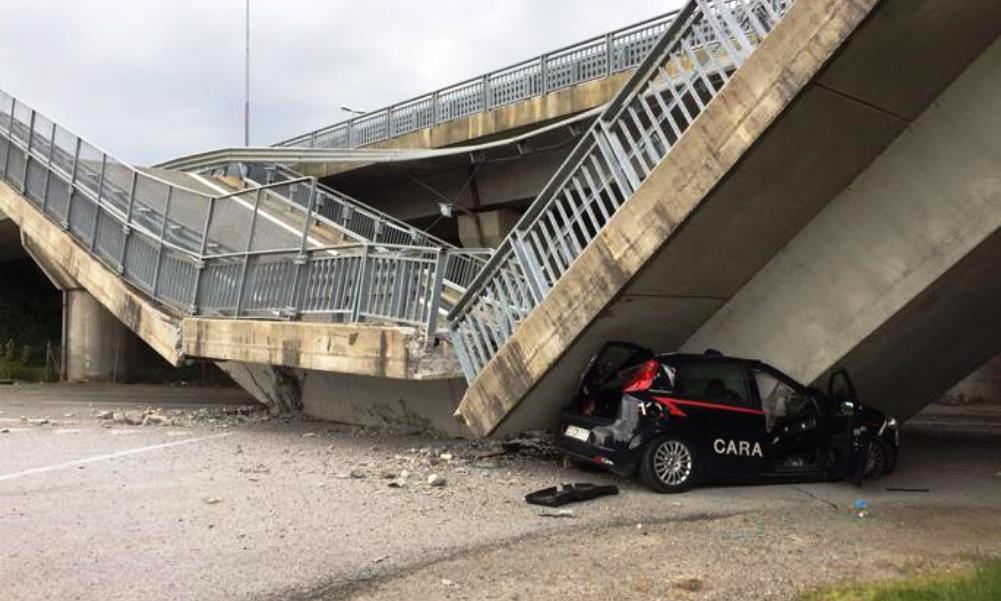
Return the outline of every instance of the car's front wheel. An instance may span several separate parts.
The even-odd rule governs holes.
[[[865,451],[863,478],[867,480],[878,478],[888,471],[887,469],[891,461],[891,450],[882,442],[876,438],[871,438],[863,441],[863,448]]]
[[[646,446],[639,468],[639,474],[644,483],[657,492],[666,493],[679,493],[689,490],[697,483],[699,475],[697,456],[693,446],[686,440],[673,437],[663,437],[654,440]]]

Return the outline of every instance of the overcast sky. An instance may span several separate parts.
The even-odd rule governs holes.
[[[242,144],[244,0],[0,0],[0,86],[125,161],[150,164],[196,151]],[[252,104],[251,144],[264,145],[343,119],[340,105],[372,110],[664,12],[683,3],[679,0],[314,0],[251,0]]]

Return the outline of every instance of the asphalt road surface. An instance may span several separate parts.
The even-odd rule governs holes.
[[[897,576],[919,570],[952,566],[1001,551],[1001,407],[967,414],[950,410],[926,414],[906,430],[898,473],[858,489],[844,483],[704,488],[673,497],[649,493],[636,482],[564,467],[557,459],[529,454],[498,454],[497,445],[408,436],[305,420],[273,420],[237,407],[250,401],[236,390],[116,386],[19,386],[0,388],[0,598],[12,600],[219,599],[489,599],[606,598],[784,599],[807,586],[844,579]],[[566,481],[618,483],[622,494],[574,506],[574,517],[548,518],[521,500],[527,492]],[[868,517],[856,519],[850,506],[861,497],[871,505]],[[138,425],[148,405],[164,425]],[[432,472],[446,478],[443,488],[426,484]],[[887,491],[891,487],[929,491]],[[116,419],[98,418],[106,410]]]

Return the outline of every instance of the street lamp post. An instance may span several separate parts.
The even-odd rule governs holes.
[[[250,0],[246,0],[245,21],[245,90],[244,125],[244,146],[249,147],[250,109]]]

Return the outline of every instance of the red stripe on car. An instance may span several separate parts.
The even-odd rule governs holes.
[[[763,411],[749,408],[737,407],[721,404],[698,401],[677,399],[668,397],[663,397],[653,396],[654,399],[671,409],[672,407],[676,409],[675,405],[684,405],[726,411],[756,415],[763,415]]]

